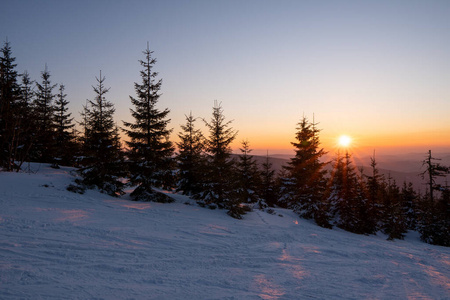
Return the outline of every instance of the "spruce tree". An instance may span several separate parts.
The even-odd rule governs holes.
[[[20,99],[15,107],[14,111],[16,126],[14,136],[14,141],[10,152],[16,164],[17,173],[20,169],[25,160],[29,159],[30,154],[33,148],[36,138],[36,121],[33,103],[34,95],[33,86],[34,82],[30,78],[29,74],[26,70],[22,75],[22,80],[20,88]]]
[[[275,175],[275,170],[273,170],[272,165],[269,159],[269,155],[267,153],[265,162],[262,164],[261,177],[261,182],[260,186],[258,190],[259,198],[259,208],[262,209],[268,206],[273,208],[277,203],[278,199],[277,198],[278,195]]]
[[[326,171],[324,167],[327,163],[319,161],[326,152],[321,148],[318,134],[321,131],[316,128],[317,124],[309,122],[305,116],[298,124],[296,135],[296,142],[291,143],[295,148],[295,157],[291,159],[287,166],[283,167],[287,172],[287,178],[283,178],[283,187],[282,193],[287,207],[291,208],[301,216],[308,219],[314,219],[322,224],[326,224],[323,208],[323,202],[324,190],[326,185],[325,178]]]
[[[105,78],[100,73],[100,77],[96,77],[97,85],[93,88],[96,95],[93,101],[89,100],[84,112],[86,119],[86,136],[84,148],[85,154],[85,158],[83,161],[83,168],[79,169],[82,179],[79,183],[89,188],[96,187],[102,192],[106,193],[113,196],[118,196],[123,194],[123,184],[120,177],[125,176],[124,166],[117,126],[115,126],[113,115],[115,111],[113,104],[106,99],[105,95],[110,89],[104,87]]]
[[[382,228],[384,233],[388,235],[388,240],[399,239],[403,239],[404,235],[407,231],[407,225],[406,218],[402,205],[402,200],[401,196],[400,189],[394,180],[389,176],[388,180],[388,184],[386,188],[386,195],[384,199],[384,209],[383,224]]]
[[[427,177],[427,184],[429,188],[428,195],[424,196],[421,204],[420,223],[418,227],[422,240],[428,243],[445,246],[450,246],[450,204],[449,200],[450,196],[448,185],[443,186],[442,184],[436,182],[436,178],[448,176],[449,172],[449,168],[434,161],[439,160],[439,159],[432,157],[431,149],[423,163],[426,167],[426,169],[422,174],[423,178]],[[440,191],[440,198],[436,199],[437,198],[434,191]]]
[[[203,180],[203,173],[205,169],[204,144],[204,138],[200,130],[195,128],[195,119],[192,114],[186,117],[186,124],[181,126],[182,131],[178,135],[180,142],[176,143],[179,151],[176,158],[178,166],[178,178],[177,191],[189,196],[198,197],[201,191],[201,183]]]
[[[237,190],[237,195],[242,203],[255,203],[259,200],[258,197],[257,190],[261,180],[260,176],[260,172],[256,161],[252,155],[249,154],[253,151],[251,150],[248,140],[242,141],[240,150],[241,152],[236,166],[237,170],[238,181]]]
[[[335,160],[334,168],[331,175],[330,184],[328,188],[329,193],[328,197],[331,207],[332,212],[335,218],[335,222],[337,226],[351,232],[358,233],[366,233],[361,231],[361,206],[364,201],[364,194],[360,179],[359,179],[351,160],[351,156],[347,150],[344,157],[338,154]]]
[[[449,167],[447,167],[435,162],[436,161],[441,160],[432,156],[431,150],[430,149],[427,157],[423,162],[423,164],[427,169],[421,174],[423,179],[427,178],[427,183],[429,190],[430,202],[434,202],[435,198],[434,197],[434,191],[438,191],[441,189],[441,185],[436,182],[436,179],[440,177],[445,177],[449,172]]]
[[[74,126],[73,122],[73,118],[71,118],[71,113],[68,113],[68,107],[69,101],[66,100],[67,94],[65,94],[65,87],[62,83],[59,86],[59,91],[56,97],[54,112],[55,136],[55,154],[58,159],[54,161],[56,167],[59,161],[65,165],[70,164],[73,162],[75,144],[74,143],[74,136],[72,130]]]
[[[209,131],[209,135],[206,139],[206,147],[208,168],[205,172],[205,180],[202,187],[203,191],[201,197],[204,204],[212,208],[216,207],[228,209],[228,214],[235,218],[242,218],[244,211],[235,192],[236,180],[234,169],[234,162],[231,157],[231,150],[230,145],[236,137],[237,133],[230,125],[232,121],[226,121],[221,105],[216,102],[213,108],[212,118],[210,122],[204,121]]]
[[[123,122],[126,129],[124,129],[130,140],[126,142],[129,149],[128,155],[130,168],[130,184],[137,186],[130,196],[135,200],[166,202],[174,201],[162,193],[156,191],[153,187],[169,189],[173,187],[174,183],[173,173],[174,163],[172,156],[175,148],[169,139],[169,135],[172,130],[167,128],[170,121],[167,117],[170,111],[169,109],[160,110],[156,107],[160,96],[160,91],[162,80],[156,80],[158,73],[152,70],[156,61],[152,56],[153,51],[150,51],[147,44],[147,49],[144,51],[145,59],[139,61],[143,69],[140,73],[141,77],[141,83],[135,83],[136,98],[130,96],[134,109],[130,109],[134,122]]]
[[[413,187],[413,185],[410,181],[409,183],[404,182],[401,190],[402,206],[403,213],[406,219],[407,229],[411,230],[415,230],[417,225],[417,214],[418,196],[416,192]]]
[[[19,125],[16,113],[17,106],[20,100],[20,87],[18,81],[18,74],[16,70],[15,57],[12,56],[12,51],[9,43],[7,40],[1,50],[0,65],[0,167],[2,167],[8,171],[12,171],[14,168],[14,162],[13,149],[15,135]]]
[[[36,149],[35,149],[37,157],[34,158],[41,162],[53,162],[54,158],[55,143],[54,134],[55,129],[53,116],[54,110],[53,100],[55,96],[52,90],[58,85],[52,84],[50,78],[51,76],[46,65],[45,70],[41,73],[42,83],[36,83],[37,90],[34,104],[37,124],[37,134]]]
[[[364,227],[363,232],[368,234],[375,233],[378,229],[378,223],[381,219],[381,210],[383,206],[384,191],[385,187],[384,176],[380,174],[378,169],[376,160],[375,155],[369,159],[371,159],[371,164],[372,174],[365,176],[366,180],[366,198],[364,210],[362,213],[363,227]]]

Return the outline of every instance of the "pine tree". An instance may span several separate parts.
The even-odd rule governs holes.
[[[97,86],[93,87],[96,96],[93,101],[89,100],[84,112],[86,119],[86,138],[84,147],[85,153],[85,158],[83,161],[83,168],[79,169],[82,179],[79,183],[90,188],[96,187],[101,191],[113,196],[118,196],[123,194],[123,184],[120,178],[125,175],[123,157],[121,150],[118,129],[114,122],[113,115],[115,111],[113,104],[106,99],[105,95],[110,89],[104,87],[105,78],[100,73],[100,77],[96,78],[97,82]]]
[[[388,180],[388,184],[386,190],[386,196],[384,200],[383,232],[388,234],[388,240],[399,239],[403,239],[404,235],[407,231],[407,226],[406,219],[402,205],[402,202],[400,190],[394,179],[393,181],[389,176]]]
[[[11,160],[15,161],[17,173],[21,168],[22,164],[28,159],[34,145],[36,138],[36,120],[33,105],[34,92],[33,87],[34,82],[30,78],[29,74],[26,70],[22,75],[22,80],[20,88],[20,99],[14,109],[15,123],[16,121],[14,139],[10,153],[11,153]]]
[[[376,160],[375,155],[369,159],[371,159],[371,164],[372,174],[366,176],[366,197],[365,208],[362,214],[362,218],[364,225],[363,232],[370,234],[375,233],[378,229],[378,223],[381,219],[381,210],[383,206],[383,198],[385,186],[384,180],[384,176],[380,174],[378,169]]]
[[[242,218],[244,211],[235,192],[236,181],[234,169],[234,162],[231,158],[231,150],[230,145],[238,133],[230,127],[231,121],[225,121],[225,117],[221,105],[215,102],[212,117],[210,122],[204,121],[209,131],[209,136],[206,140],[206,151],[208,155],[208,169],[206,172],[205,180],[201,197],[205,204],[212,208],[216,207],[228,209],[228,214],[235,218]]]
[[[261,181],[260,174],[257,163],[253,156],[249,154],[253,151],[251,150],[249,144],[249,140],[244,140],[246,141],[242,141],[240,150],[241,154],[238,161],[236,166],[237,170],[238,182],[237,189],[236,189],[238,197],[240,198],[240,202],[247,203],[255,203],[259,201],[258,196],[256,192]]]
[[[435,198],[434,197],[434,190],[441,190],[441,185],[435,182],[438,177],[445,177],[449,172],[449,168],[438,163],[433,162],[441,159],[433,158],[430,149],[427,158],[423,161],[423,165],[426,166],[426,170],[421,174],[423,179],[427,176],[428,182],[430,201],[434,202]]]
[[[449,168],[434,162],[439,159],[432,157],[431,149],[423,163],[426,167],[426,170],[422,173],[423,179],[427,175],[428,180],[429,194],[424,197],[421,204],[421,216],[420,223],[418,227],[422,240],[428,243],[445,246],[450,246],[450,207],[448,186],[443,186],[435,181],[439,177],[445,177],[449,172]],[[441,197],[437,202],[434,191],[441,191]]]
[[[259,197],[259,208],[262,209],[268,206],[273,208],[277,203],[278,199],[277,198],[278,195],[275,175],[275,170],[273,170],[272,165],[269,159],[269,155],[267,153],[266,157],[266,161],[262,164],[261,177],[261,183],[260,187],[258,191]]]
[[[130,97],[132,103],[135,108],[130,110],[135,123],[127,122],[123,122],[128,129],[123,129],[131,140],[126,142],[129,149],[128,155],[130,162],[130,183],[137,186],[131,195],[134,200],[169,202],[174,201],[162,193],[156,192],[152,187],[161,187],[167,189],[173,188],[174,183],[173,175],[174,163],[172,156],[174,149],[173,144],[169,140],[169,135],[172,130],[167,128],[170,121],[167,117],[170,111],[169,109],[159,110],[156,106],[160,96],[159,92],[162,84],[162,80],[156,80],[158,73],[153,71],[152,69],[157,60],[151,56],[154,51],[150,51],[147,44],[147,49],[143,52],[145,56],[145,60],[139,61],[143,69],[140,73],[142,81],[141,83],[135,83],[135,90],[138,98]]]
[[[450,247],[450,190],[447,184],[443,187],[441,187],[441,196],[439,200],[436,204],[434,211],[436,221],[434,225],[435,227],[433,238],[432,242],[435,244]]]
[[[56,167],[59,160],[65,165],[72,163],[73,161],[75,144],[74,143],[74,136],[72,130],[74,126],[73,122],[73,118],[71,118],[71,113],[67,113],[69,101],[66,100],[67,94],[64,93],[65,87],[62,83],[59,86],[59,91],[56,97],[54,112],[55,136],[55,155],[59,158],[54,162]]]
[[[324,149],[320,148],[320,143],[318,135],[320,131],[316,127],[317,124],[309,122],[305,116],[298,124],[296,136],[297,141],[291,143],[295,148],[295,157],[284,167],[287,172],[288,178],[284,178],[283,192],[288,208],[291,208],[301,216],[308,219],[312,218],[318,221],[322,224],[326,224],[323,213],[323,202],[324,191],[326,184],[324,177],[326,173],[324,167],[327,163],[319,161],[325,153]]]
[[[17,81],[19,75],[15,69],[16,65],[14,62],[16,57],[12,57],[12,51],[9,43],[7,40],[1,50],[0,65],[0,167],[4,167],[8,171],[12,171],[14,168],[14,161],[13,150],[14,140],[16,136],[18,127],[18,121],[15,110],[20,100],[20,87]]]
[[[406,220],[407,229],[412,230],[416,230],[417,216],[416,212],[418,201],[418,196],[416,192],[413,187],[413,185],[410,181],[408,184],[404,181],[401,192],[402,205],[403,215],[405,216]]]
[[[364,202],[364,191],[361,180],[358,177],[351,160],[351,156],[346,150],[346,154],[342,157],[338,153],[330,181],[330,186],[328,190],[330,193],[328,197],[337,226],[351,232],[358,233],[366,233],[361,231],[361,207]]]
[[[45,65],[45,70],[41,73],[42,83],[36,83],[37,90],[34,104],[35,108],[37,125],[37,136],[36,149],[35,149],[37,157],[34,158],[42,162],[53,162],[54,158],[55,141],[54,138],[54,129],[55,129],[53,116],[54,110],[53,100],[55,96],[53,93],[53,89],[57,86],[56,84],[52,85],[50,78],[51,76]]]
[[[204,149],[204,138],[200,130],[195,128],[195,119],[192,114],[186,117],[186,124],[181,126],[183,131],[178,134],[180,140],[177,144],[179,151],[177,155],[178,171],[178,184],[177,191],[181,192],[185,195],[196,197],[201,193],[201,183],[203,180],[203,173],[205,169],[205,163],[204,165],[205,158],[203,153]]]

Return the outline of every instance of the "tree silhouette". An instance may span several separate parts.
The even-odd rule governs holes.
[[[126,174],[124,169],[123,158],[120,147],[120,142],[117,128],[114,122],[113,115],[115,111],[113,104],[106,99],[105,95],[110,89],[104,87],[105,78],[100,73],[100,77],[96,77],[97,85],[93,88],[96,95],[93,101],[89,99],[88,104],[85,108],[86,120],[86,138],[84,147],[85,151],[85,158],[83,161],[83,167],[80,171],[83,178],[81,182],[84,186],[91,187],[96,186],[101,191],[113,196],[118,196],[123,194],[123,184],[120,178]]]
[[[15,69],[17,65],[14,62],[16,58],[12,56],[12,52],[9,41],[6,41],[3,48],[1,49],[0,66],[0,163],[0,167],[4,167],[6,171],[12,171],[14,168],[14,149],[13,151],[18,126],[17,122],[20,121],[17,119],[16,110],[17,106],[20,100],[20,87],[18,83],[18,74]]]
[[[130,109],[134,122],[123,122],[124,126],[129,129],[123,129],[131,141],[126,142],[129,149],[128,153],[130,169],[130,184],[137,186],[131,195],[134,200],[169,202],[173,200],[161,193],[156,192],[153,187],[171,188],[174,185],[172,173],[173,169],[173,161],[172,156],[174,149],[172,142],[169,141],[169,134],[172,132],[167,127],[170,121],[167,117],[169,113],[169,109],[159,110],[156,106],[160,96],[159,92],[162,83],[161,79],[156,82],[157,73],[151,70],[156,62],[152,55],[153,51],[150,51],[147,43],[147,49],[143,52],[145,56],[145,60],[138,61],[144,69],[140,72],[142,83],[135,83],[135,90],[138,98],[129,97],[135,109]]]
[[[221,105],[216,101],[213,110],[212,117],[210,122],[204,121],[209,131],[209,135],[206,139],[207,162],[208,166],[203,187],[203,192],[200,198],[203,200],[205,205],[212,207],[216,207],[228,209],[228,214],[235,218],[241,218],[244,211],[241,207],[235,191],[236,181],[234,170],[234,162],[231,158],[231,150],[230,145],[236,137],[237,133],[230,125],[232,121],[226,121]]]
[[[201,190],[201,183],[203,180],[203,174],[206,167],[204,162],[205,158],[203,153],[204,147],[204,138],[200,130],[195,128],[195,119],[191,112],[190,115],[186,117],[186,124],[181,126],[182,131],[178,135],[180,140],[177,144],[179,152],[177,155],[178,171],[178,184],[177,191],[181,192],[185,195],[189,195],[194,197],[198,197]]]
[[[37,90],[34,104],[37,124],[37,140],[35,152],[37,155],[36,159],[37,159],[41,162],[53,162],[55,145],[54,134],[55,127],[53,113],[54,115],[54,109],[53,100],[55,96],[52,91],[57,85],[51,83],[50,77],[51,77],[46,65],[44,70],[41,74],[42,83],[36,83]]]
[[[317,124],[309,122],[305,116],[298,124],[296,135],[296,142],[291,143],[295,148],[295,155],[284,168],[287,172],[287,177],[283,179],[283,186],[282,190],[283,196],[283,200],[288,208],[291,208],[301,216],[308,219],[313,218],[325,224],[324,219],[322,205],[323,198],[326,185],[325,178],[326,171],[324,167],[326,163],[320,161],[321,157],[326,153],[323,148],[320,148],[319,133],[321,131],[316,128]]]

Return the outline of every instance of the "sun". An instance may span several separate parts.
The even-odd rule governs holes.
[[[341,135],[338,140],[338,144],[342,147],[346,147],[350,146],[350,145],[352,141],[351,137],[350,137],[346,135]]]

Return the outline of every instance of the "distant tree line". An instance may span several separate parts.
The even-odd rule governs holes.
[[[74,119],[68,111],[68,102],[64,84],[52,84],[50,73],[46,66],[38,81],[33,81],[27,72],[18,73],[8,40],[1,50],[0,65],[0,164],[3,171],[20,171],[26,161],[49,163],[56,169],[61,165],[77,167],[79,177],[67,188],[72,191],[82,193],[89,187],[114,196],[123,195],[126,185],[134,188],[131,196],[133,200],[167,202],[173,201],[163,190],[175,191],[195,199],[199,205],[213,209],[227,209],[229,216],[240,219],[250,209],[259,209],[275,214],[275,207],[291,209],[301,217],[314,220],[318,225],[327,228],[337,227],[359,234],[374,234],[381,231],[391,239],[402,239],[408,230],[418,230],[423,241],[433,244],[450,246],[450,192],[448,186],[437,184],[436,179],[449,174],[449,168],[439,164],[429,151],[424,162],[427,188],[424,194],[415,191],[412,184],[405,182],[400,185],[391,178],[385,178],[378,170],[375,156],[371,158],[371,169],[368,176],[355,168],[350,152],[337,153],[331,162],[324,161],[325,149],[321,149],[317,124],[302,116],[296,129],[294,146],[295,156],[276,174],[268,157],[260,166],[253,156],[249,141],[242,141],[239,156],[233,156],[230,144],[237,138],[237,132],[225,117],[221,103],[215,102],[210,119],[196,118],[190,112],[178,133],[179,143],[170,142],[169,109],[158,109],[162,81],[154,70],[156,61],[147,45],[143,60],[139,60],[141,81],[134,84],[136,95],[130,97],[132,122],[124,122],[120,128],[114,121],[114,105],[107,98],[108,89],[101,71],[93,89],[93,98],[83,105],[79,123],[81,130],[76,131]],[[124,148],[119,136],[121,130],[129,137]],[[196,126],[198,121],[203,122],[208,131],[205,135]]]

